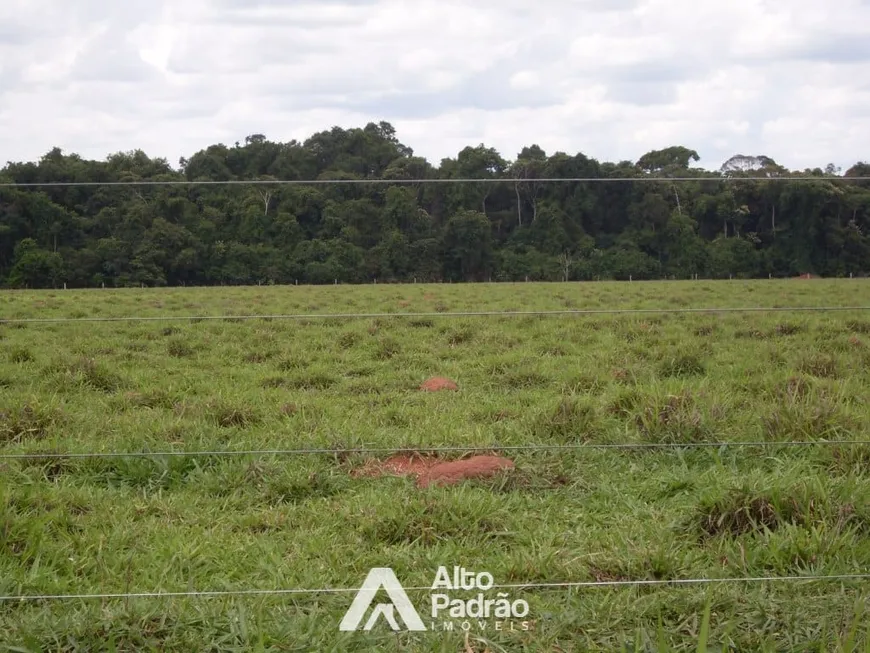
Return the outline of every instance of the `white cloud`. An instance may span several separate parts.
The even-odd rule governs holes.
[[[54,146],[99,159],[114,151],[139,148],[173,162],[215,142],[231,143],[258,132],[276,140],[302,139],[334,125],[350,127],[384,119],[396,125],[400,139],[434,162],[483,141],[511,159],[526,145],[537,143],[549,151],[581,152],[601,160],[635,160],[651,149],[683,144],[700,152],[704,166],[714,168],[734,153],[765,154],[792,168],[850,164],[870,157],[870,87],[870,4],[862,0],[839,0],[835,13],[819,2],[762,0],[512,0],[471,2],[455,0],[187,0],[4,0],[0,5],[0,157],[5,160],[34,160]]]

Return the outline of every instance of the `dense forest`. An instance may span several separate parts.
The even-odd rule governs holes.
[[[636,162],[602,163],[583,154],[547,153],[534,144],[524,148],[512,162],[486,145],[470,146],[435,166],[398,140],[392,125],[382,122],[355,129],[332,128],[301,142],[278,143],[256,133],[231,146],[213,145],[173,165],[138,150],[109,156],[106,161],[90,161],[55,148],[35,163],[8,163],[0,172],[0,285],[7,287],[87,287],[240,284],[303,284],[420,281],[652,279],[660,278],[790,276],[807,273],[823,276],[866,275],[870,270],[870,182],[849,178],[870,176],[870,164],[858,163],[843,173],[833,167],[791,172],[764,155],[735,155],[714,172],[694,167],[699,154],[681,145],[647,153]],[[109,182],[220,181],[396,180],[392,183],[105,185]],[[496,182],[418,183],[435,179],[504,180]],[[609,179],[605,182],[542,182],[553,178]],[[704,177],[701,181],[665,181],[670,177]],[[49,181],[91,185],[38,186]]]

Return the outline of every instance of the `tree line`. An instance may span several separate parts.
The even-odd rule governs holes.
[[[551,280],[765,277],[810,274],[822,276],[866,275],[870,270],[870,182],[849,178],[870,176],[870,164],[859,162],[844,173],[832,166],[794,172],[761,155],[736,155],[714,171],[694,167],[699,153],[680,145],[647,153],[635,162],[600,162],[583,154],[547,153],[535,144],[523,148],[512,162],[482,143],[434,165],[400,142],[389,122],[351,129],[331,128],[302,141],[272,142],[261,134],[249,135],[243,143],[212,145],[173,166],[140,150],[116,153],[99,162],[53,149],[36,162],[10,162],[0,170],[0,193],[0,286],[29,288],[250,284]],[[252,181],[320,181],[314,184],[105,185],[109,182]],[[550,183],[545,179],[607,179]],[[421,183],[450,179],[468,181],[453,183]],[[667,181],[689,175],[698,181]]]

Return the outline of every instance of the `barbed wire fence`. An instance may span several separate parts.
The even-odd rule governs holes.
[[[309,456],[323,455],[330,456],[403,454],[426,456],[452,453],[545,451],[552,452],[573,451],[644,450],[758,448],[865,446],[870,445],[870,440],[808,440],[804,441],[733,441],[666,443],[590,443],[557,445],[539,444],[517,445],[481,444],[474,446],[387,447],[327,448],[319,447],[288,449],[217,450],[172,451],[84,452],[36,452],[0,454],[0,460],[33,460],[137,458],[188,457],[228,457]]]
[[[408,318],[413,319],[487,317],[522,317],[613,315],[671,314],[702,314],[808,312],[857,312],[870,310],[870,306],[792,306],[788,307],[725,307],[664,309],[660,308],[638,309],[582,309],[523,311],[476,311],[420,312],[344,313],[299,313],[293,314],[225,315],[151,316],[107,316],[40,318],[0,318],[0,324],[19,324],[103,322],[203,321],[212,320],[235,321],[266,320],[338,320]]]
[[[194,451],[60,452],[55,451],[0,453],[0,461],[20,462],[71,459],[157,458],[176,457],[253,457],[274,456],[418,454],[469,453],[481,451],[526,452],[658,450],[821,447],[843,446],[854,447],[870,445],[867,440],[820,440],[810,441],[768,442],[617,443],[556,445],[538,444],[511,445],[483,444],[476,446],[320,448]],[[13,318],[0,317],[0,324],[54,324],[65,323],[229,320],[233,321],[483,317],[660,314],[712,314],[778,312],[853,312],[870,310],[870,306],[791,306],[787,307],[757,307],[653,309],[589,309],[546,311],[475,311],[453,312],[238,315]],[[366,179],[270,180],[132,180],[108,182],[0,182],[0,188],[39,188],[113,186],[198,186],[368,184],[520,183],[660,183],[693,182],[729,183],[746,182],[851,182],[870,181],[870,177],[829,177],[805,176],[761,177],[725,176],[721,177],[544,178]],[[676,586],[728,583],[835,582],[868,581],[870,573],[857,574],[695,578],[656,580],[569,581],[545,583],[494,584],[492,589],[543,590],[607,587]],[[196,590],[173,592],[137,592],[74,594],[0,594],[0,602],[37,602],[83,600],[191,598],[307,595],[356,593],[360,588],[322,588]],[[409,592],[431,591],[431,587],[406,587]]]

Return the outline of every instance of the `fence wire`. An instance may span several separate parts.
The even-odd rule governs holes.
[[[547,445],[540,444],[518,445],[452,446],[416,448],[309,448],[262,450],[216,451],[104,452],[61,453],[55,452],[0,454],[0,460],[24,460],[120,458],[283,456],[301,455],[406,454],[466,453],[488,451],[664,450],[751,447],[766,448],[812,446],[870,446],[870,441],[840,440],[814,441],[759,442],[628,443]],[[481,311],[469,312],[292,314],[267,315],[87,317],[83,318],[0,318],[0,324],[190,320],[282,320],[385,318],[439,318],[493,316],[548,316],[552,315],[738,313],[761,312],[802,312],[867,311],[870,306],[832,307],[794,307],[699,308],[661,309],[592,309],[549,311]],[[360,588],[289,588],[156,592],[138,592],[75,594],[0,595],[0,602],[31,602],[89,600],[281,596],[356,593]],[[624,580],[497,584],[491,589],[534,590],[574,589],[604,587],[679,586],[698,584],[851,581],[870,581],[870,574],[853,574],[756,577],[693,578],[661,580]],[[405,591],[414,592],[431,591],[431,587],[407,587]],[[678,179],[660,179],[656,181],[678,181]],[[611,181],[632,181],[620,179]]]
[[[484,311],[418,312],[350,313],[234,315],[176,316],[167,315],[159,316],[81,317],[33,318],[0,318],[0,324],[99,322],[164,321],[201,321],[214,320],[237,321],[264,320],[297,320],[415,318],[497,317],[538,316],[628,315],[637,314],[705,314],[800,312],[853,312],[870,310],[870,306],[794,306],[790,307],[736,307],[682,308],[676,309],[660,308],[638,309],[581,309],[526,311]]]
[[[490,589],[499,590],[540,590],[605,587],[658,586],[676,586],[698,584],[744,583],[847,581],[870,580],[870,574],[856,574],[791,576],[698,578],[660,580],[624,580],[535,583],[493,584]],[[0,596],[0,602],[18,601],[23,602],[80,600],[101,600],[143,598],[151,599],[170,598],[197,598],[333,594],[357,593],[361,588],[314,588],[308,589],[291,588],[287,589],[257,589],[163,592],[68,594],[18,595]],[[417,587],[403,587],[406,592],[417,592],[432,591],[431,587]]]
[[[811,446],[868,446],[870,441],[864,440],[819,440],[815,441],[761,441],[661,443],[591,443],[556,445],[538,444],[512,445],[445,446],[406,448],[309,448],[261,450],[245,450],[126,452],[74,452],[64,453],[52,452],[40,453],[36,452],[5,454],[0,454],[0,460],[102,459],[123,458],[201,457],[253,457],[311,455],[343,456],[356,454],[365,455],[407,454],[424,456],[429,454],[491,452],[613,450],[658,450],[746,448],[769,448]]]
[[[504,184],[527,183],[652,183],[698,182],[721,183],[756,182],[854,182],[870,181],[870,177],[864,176],[845,177],[791,176],[767,177],[701,177],[697,176],[667,177],[604,177],[526,178],[436,178],[390,179],[380,178],[344,179],[281,180],[159,180],[92,181],[0,182],[0,188],[42,188],[89,187],[196,186],[294,186],[317,185],[397,185],[444,184]]]

